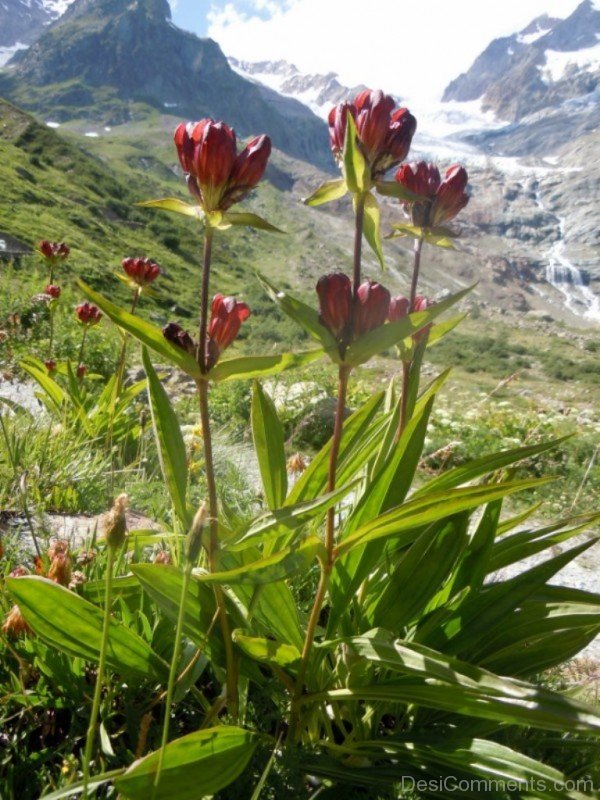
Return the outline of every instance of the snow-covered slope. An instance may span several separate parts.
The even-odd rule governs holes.
[[[26,47],[35,41],[46,25],[62,16],[73,0],[0,0],[0,66],[6,63],[15,52]]]

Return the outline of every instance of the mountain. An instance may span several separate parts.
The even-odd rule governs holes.
[[[480,100],[483,111],[491,111],[500,119],[515,123],[531,117],[540,112],[562,108],[568,114],[575,116],[597,106],[600,99],[600,7],[591,0],[584,0],[571,15],[563,20],[543,16],[535,20],[526,28],[514,35],[494,40],[475,61],[469,70],[451,82],[443,94],[443,101],[465,101]]]
[[[209,116],[228,120],[244,137],[268,130],[275,146],[294,157],[301,158],[325,169],[333,168],[324,123],[297,100],[281,97],[245,79],[232,70],[218,45],[210,39],[203,39],[179,29],[172,23],[169,3],[165,0],[75,0],[58,21],[48,27],[24,57],[18,53],[0,76],[0,93],[24,107],[42,114],[51,114],[58,122],[81,117],[111,125],[139,117],[143,110],[134,104],[143,104],[161,112],[192,119]]]
[[[18,43],[29,45],[40,35],[44,27],[61,16],[73,0],[1,0],[0,5],[0,49],[14,48]]]

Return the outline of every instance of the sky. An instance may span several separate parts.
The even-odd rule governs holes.
[[[542,13],[564,18],[577,7],[579,0],[441,0],[281,0],[171,0],[174,23],[185,29],[216,40],[226,54],[250,61],[285,59],[305,73],[337,72],[346,85],[364,84],[408,98],[439,99],[446,85],[468,67],[493,38],[517,32]]]

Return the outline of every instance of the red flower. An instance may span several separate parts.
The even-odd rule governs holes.
[[[70,248],[63,242],[50,242],[46,240],[42,240],[39,244],[39,251],[45,259],[52,263],[60,260],[64,260],[69,256]]]
[[[401,296],[396,296],[390,300],[388,315],[388,319],[392,322],[400,320],[404,318],[409,314],[410,302],[408,298]]]
[[[132,282],[140,287],[147,286],[155,281],[161,272],[160,267],[154,262],[146,258],[134,258],[131,257],[123,259],[122,264],[123,269]]]
[[[57,285],[50,284],[45,287],[44,293],[54,299],[58,299],[61,294],[61,288]]]
[[[189,333],[176,323],[170,322],[164,327],[162,332],[165,339],[171,343],[191,354],[196,355],[197,347]]]
[[[52,359],[48,359],[44,361],[44,364],[49,374],[54,372],[56,369],[56,362]]]
[[[85,364],[81,363],[77,366],[76,373],[76,375],[79,380],[83,380],[87,372],[87,367]]]
[[[384,324],[388,315],[390,304],[390,292],[378,282],[367,281],[359,286],[356,295],[356,303],[354,315],[354,336],[361,336]]]
[[[381,178],[386,171],[406,158],[416,129],[416,120],[406,107],[395,109],[395,99],[379,90],[365,90],[358,94],[352,103],[343,103],[332,109],[329,115],[330,142],[335,157],[339,160],[342,154],[346,133],[347,115],[351,114],[355,122],[359,144],[371,170],[372,179]]]
[[[210,118],[194,123],[180,124],[175,131],[174,139],[181,165],[186,175],[189,190],[206,212],[219,210],[224,211],[244,198],[257,184],[264,173],[271,150],[271,140],[264,135],[251,140],[241,153],[237,153],[235,132],[223,122],[216,122]]]
[[[434,164],[423,162],[401,165],[396,174],[396,180],[413,193],[422,196],[425,200],[411,203],[404,203],[405,210],[411,214],[413,224],[420,227],[434,227],[455,217],[468,203],[469,197],[465,190],[468,182],[468,176],[466,170],[459,165],[454,165],[448,169],[442,180],[438,168]]]
[[[435,301],[431,300],[424,296],[419,295],[414,298],[413,312],[421,312],[435,305]],[[432,326],[432,323],[430,323],[412,335],[415,343],[417,343],[428,336]]]
[[[319,299],[320,309],[319,320],[333,335],[336,339],[343,338],[348,332],[352,317],[352,291],[350,279],[344,273],[334,273],[321,277],[316,285],[316,289]]]
[[[80,323],[90,327],[98,323],[102,317],[102,314],[98,308],[98,307],[88,302],[85,302],[75,307],[75,311]]]
[[[238,335],[241,325],[250,315],[250,310],[246,303],[237,301],[234,297],[217,294],[213,299],[211,307],[211,316],[207,331],[208,337],[206,358],[208,370],[214,365],[220,356],[221,352],[231,345]]]

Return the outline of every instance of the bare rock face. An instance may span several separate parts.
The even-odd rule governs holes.
[[[60,16],[61,5],[54,0],[3,0],[0,4],[0,48],[10,48],[18,44],[29,45],[38,37],[46,26]]]

